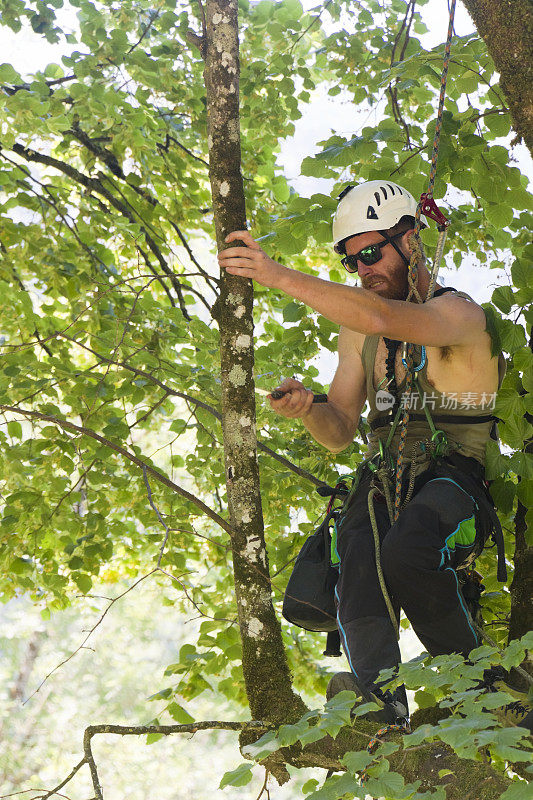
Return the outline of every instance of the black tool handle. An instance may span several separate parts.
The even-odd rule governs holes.
[[[328,402],[328,398],[327,394],[314,394],[313,399],[313,403],[324,403]],[[273,390],[270,394],[273,400],[277,400],[282,398],[286,394],[290,392],[279,390]]]

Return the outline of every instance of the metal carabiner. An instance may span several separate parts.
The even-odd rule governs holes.
[[[440,456],[443,454],[444,450],[448,444],[448,440],[446,435],[444,431],[440,430],[435,430],[430,440],[435,443],[435,449],[434,453],[436,456]]]
[[[415,373],[419,372],[424,366],[426,362],[426,350],[425,346],[421,346],[421,355],[419,364],[415,367],[412,367],[412,371]],[[406,359],[402,356],[402,363],[407,370],[408,366]]]

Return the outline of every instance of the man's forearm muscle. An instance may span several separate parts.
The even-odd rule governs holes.
[[[336,407],[334,403],[330,401],[323,405],[313,405],[309,411],[302,419],[304,425],[316,441],[332,452],[337,453],[347,448],[353,440],[357,425],[347,419],[346,415]]]

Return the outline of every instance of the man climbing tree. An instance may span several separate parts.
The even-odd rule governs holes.
[[[403,685],[392,694],[381,690],[378,679],[380,669],[395,667],[401,659],[397,639],[400,606],[430,655],[457,652],[465,656],[481,642],[460,588],[457,571],[472,562],[492,532],[498,544],[499,578],[505,580],[500,528],[484,479],[485,446],[496,428],[489,407],[501,383],[506,366],[501,354],[493,357],[483,309],[464,293],[441,285],[425,303],[410,302],[408,274],[412,250],[418,248],[417,293],[426,299],[432,281],[414,231],[417,204],[409,192],[393,182],[376,180],[343,190],[333,223],[334,247],[347,271],[360,275],[361,287],[334,284],[286,267],[270,259],[246,230],[229,234],[227,243],[240,239],[246,246],[232,246],[218,254],[221,266],[229,272],[279,290],[303,302],[341,326],[338,348],[339,361],[326,404],[313,404],[314,393],[292,377],[279,385],[280,399],[269,398],[273,410],[286,417],[300,419],[314,438],[332,452],[339,452],[352,443],[365,401],[369,402],[370,445],[338,524],[336,547],[339,569],[337,588],[338,626],[351,672],[336,674],[328,684],[328,698],[347,688],[382,706],[375,718],[390,723],[408,723],[407,699]],[[394,519],[390,507],[390,486],[400,438],[399,422],[405,408],[414,412],[404,445],[410,467],[404,474],[401,512]],[[407,375],[400,342],[417,344],[415,392],[402,392]],[[501,672],[487,672],[487,685],[492,685]],[[379,535],[380,546],[374,545],[373,527]]]

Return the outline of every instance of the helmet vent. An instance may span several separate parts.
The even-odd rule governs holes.
[[[376,202],[378,206],[379,207],[381,203],[381,200],[380,196],[378,192],[374,192],[374,195],[376,199]]]
[[[337,199],[338,199],[338,201],[342,200],[354,187],[353,185],[348,185],[339,195]]]
[[[378,216],[373,206],[369,205],[367,209],[367,219],[378,219]]]
[[[393,196],[395,195],[395,187],[390,184],[387,184],[387,185],[391,191]],[[396,187],[396,189],[399,189],[399,187]]]
[[[385,187],[381,186],[380,188],[383,193],[385,201],[386,199],[387,201],[387,193]]]

